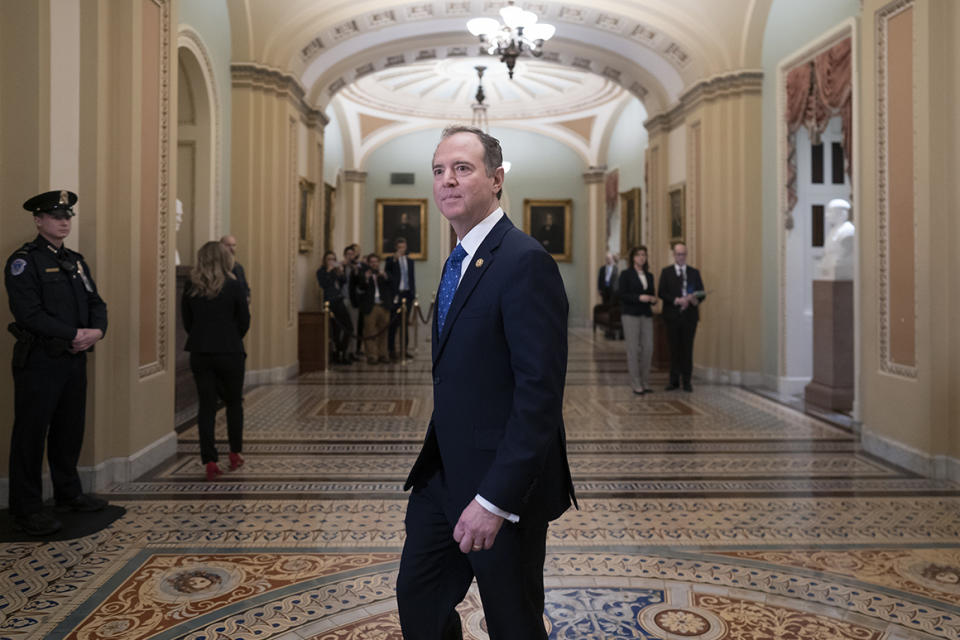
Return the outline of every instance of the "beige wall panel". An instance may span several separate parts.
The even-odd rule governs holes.
[[[960,376],[957,272],[960,268],[957,247],[958,160],[956,100],[960,86],[957,43],[960,26],[957,3],[950,0],[864,0],[861,87],[861,180],[858,234],[862,234],[860,258],[862,321],[861,401],[864,448],[919,472],[960,480],[960,423],[957,400]],[[911,357],[909,336],[897,335],[900,317],[913,311],[915,315],[913,365],[902,363]],[[912,187],[903,183],[897,174],[910,171]],[[914,165],[901,165],[903,155],[911,155]],[[906,265],[902,254],[911,255],[907,242],[916,248]],[[906,271],[910,280],[900,281],[897,271]],[[913,286],[912,302],[903,289]],[[911,68],[902,68],[904,59],[912,60]],[[895,309],[893,305],[913,307],[905,310]]]
[[[295,116],[287,95],[264,85],[241,86],[235,81],[232,97],[233,158],[231,164],[232,203],[231,230],[245,248],[245,266],[253,293],[251,329],[246,341],[249,357],[247,371],[276,373],[297,364],[296,312],[297,308],[295,274],[297,251],[294,210],[297,187],[297,126],[291,127],[291,116]]]
[[[43,165],[48,162],[49,147],[42,132],[45,111],[44,96],[50,81],[49,68],[41,64],[43,47],[49,48],[49,20],[45,20],[41,2],[0,2],[0,168],[0,232],[0,260],[5,261],[19,246],[35,237],[37,232],[31,216],[19,206],[27,198],[47,187]],[[0,340],[0,475],[6,476],[8,470],[10,437],[13,421],[13,384],[10,366],[13,343],[12,337],[5,332]],[[5,327],[13,320],[4,288],[0,304],[0,327]]]
[[[911,367],[916,365],[915,278],[916,270],[915,242],[914,172],[914,101],[913,10],[907,9],[891,18],[888,25],[887,66],[888,72],[886,89],[889,181],[888,219],[889,283],[889,340],[891,362]]]
[[[140,292],[139,363],[142,368],[158,361],[158,303],[156,290],[159,274],[158,261],[159,215],[160,101],[161,59],[160,40],[161,22],[160,7],[152,0],[142,0],[141,75],[141,113],[140,212],[139,275]]]

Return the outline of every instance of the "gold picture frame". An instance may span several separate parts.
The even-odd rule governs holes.
[[[557,262],[572,262],[572,199],[524,199],[524,231],[540,242]]]
[[[642,245],[642,208],[641,189],[637,187],[620,193],[620,256],[624,257],[628,256],[631,249]]]
[[[404,237],[407,241],[407,256],[414,260],[427,260],[427,199],[376,199],[376,225],[375,248],[376,253],[382,256],[391,255],[394,251],[394,240],[398,237]]]
[[[668,187],[668,202],[669,220],[671,235],[671,244],[682,241],[684,241],[686,228],[685,213],[685,183],[677,183]]]
[[[298,210],[299,224],[299,253],[308,253],[312,251],[314,242],[314,201],[316,184],[304,178],[300,178],[299,183],[299,206]]]

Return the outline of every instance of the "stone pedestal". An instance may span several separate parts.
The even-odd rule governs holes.
[[[854,334],[853,311],[853,282],[849,280],[814,280],[813,285],[813,380],[805,387],[805,402],[832,411],[848,411],[852,409],[854,394]]]

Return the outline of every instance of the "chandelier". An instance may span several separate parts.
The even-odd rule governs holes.
[[[487,106],[484,102],[486,96],[483,88],[482,81],[483,76],[486,66],[474,66],[478,76],[478,88],[475,96],[476,101],[472,106],[473,111],[472,126],[479,128],[485,133],[489,133],[489,124],[487,116]],[[504,169],[505,173],[509,172],[512,165],[509,161],[503,160],[501,165]]]
[[[503,24],[492,18],[475,18],[467,21],[467,29],[483,43],[489,45],[487,51],[491,55],[498,55],[508,68],[509,77],[513,79],[513,73],[517,57],[525,51],[536,57],[541,57],[543,43],[554,35],[556,28],[550,24],[538,23],[538,15],[515,6],[513,0],[510,0],[507,6],[499,9]]]

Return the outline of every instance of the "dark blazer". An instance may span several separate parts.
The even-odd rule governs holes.
[[[369,314],[374,307],[376,294],[376,288],[379,288],[381,303],[389,308],[392,306],[395,293],[391,280],[385,273],[381,272],[376,275],[377,281],[377,287],[375,288],[371,279],[366,279],[366,269],[356,278],[356,287],[358,298],[358,309],[364,314]]]
[[[191,296],[192,285],[188,282],[182,297],[182,314],[185,330],[189,333],[184,350],[196,353],[244,353],[242,339],[248,330],[250,323],[250,314],[244,285],[237,280],[228,279],[218,295],[211,299],[201,296]]]
[[[432,337],[434,408],[422,449],[404,487],[422,486],[438,468],[446,469],[447,504],[443,505],[451,523],[457,521],[461,512],[477,493],[499,508],[532,522],[545,522],[559,517],[575,498],[566,453],[562,405],[567,356],[567,326],[568,304],[557,264],[537,241],[518,230],[505,215],[498,221],[471,258],[447,314],[443,331],[438,336],[435,312]]]
[[[326,267],[322,267],[317,270],[316,275],[318,282],[323,294],[323,300],[327,302],[334,302],[343,298],[342,286],[346,281],[346,276],[335,271],[328,271]]]
[[[613,266],[609,285],[607,284],[605,276],[606,272],[606,265],[602,265],[599,269],[597,279],[597,289],[605,303],[614,303],[618,294],[618,282],[619,272],[616,265]]]
[[[248,282],[246,278],[244,269],[239,262],[235,262],[232,271],[236,278],[242,285],[244,287],[246,298],[249,300],[251,296],[251,291]]]
[[[635,268],[629,268],[620,274],[618,291],[621,307],[621,313],[625,315],[644,316],[652,316],[652,308],[650,303],[639,301],[639,295],[655,295],[654,278],[652,272],[646,271],[645,276],[648,285],[644,288]]]
[[[399,260],[396,256],[391,256],[386,259],[385,266],[385,272],[388,276],[397,292],[399,292],[399,288],[401,281],[401,272]],[[410,297],[416,297],[415,273],[414,262],[407,254],[406,258],[408,275],[409,293]]]
[[[682,280],[676,273],[676,266],[672,264],[662,270],[658,286],[660,298],[664,304],[662,312],[665,320],[669,320],[681,318],[687,321],[698,322],[699,318],[699,311],[697,306],[690,305],[684,312],[673,302],[675,298],[684,296]],[[699,271],[687,264],[686,268],[688,289],[687,293],[705,290]]]

